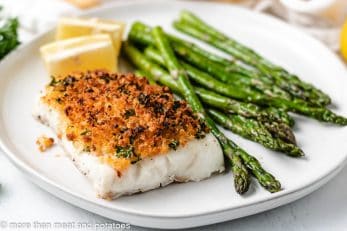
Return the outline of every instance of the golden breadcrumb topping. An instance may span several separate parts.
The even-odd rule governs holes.
[[[65,119],[63,124],[66,137],[74,143],[76,147],[82,147],[84,151],[90,152],[100,157],[101,160],[109,164],[119,172],[126,169],[129,165],[147,157],[166,153],[171,149],[175,150],[178,146],[182,146],[194,138],[202,138],[208,132],[207,128],[192,111],[185,101],[175,99],[169,88],[156,85],[150,85],[146,79],[137,77],[132,74],[122,75],[109,73],[102,71],[72,74],[63,78],[58,79],[53,78],[51,82],[47,87],[46,94],[43,98],[44,102],[60,112]]]
[[[52,147],[54,143],[54,139],[49,137],[47,137],[43,135],[41,136],[37,139],[36,144],[38,145],[38,149],[42,152],[43,152]]]

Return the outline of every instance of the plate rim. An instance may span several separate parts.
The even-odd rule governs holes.
[[[278,193],[272,194],[272,198],[267,198],[253,202],[248,202],[241,205],[229,208],[225,208],[212,211],[206,211],[199,213],[180,215],[161,215],[149,213],[144,213],[140,211],[136,211],[119,208],[113,208],[84,197],[60,185],[41,174],[31,167],[17,156],[6,143],[4,138],[8,137],[6,131],[0,132],[0,147],[3,151],[5,155],[18,169],[27,173],[27,177],[31,178],[35,177],[35,179],[29,179],[44,189],[54,195],[77,206],[82,207],[82,206],[65,199],[45,189],[38,183],[35,181],[40,181],[46,185],[60,191],[60,193],[74,197],[74,199],[81,200],[85,203],[90,203],[91,205],[114,211],[118,213],[125,213],[132,216],[136,216],[171,219],[180,218],[190,218],[213,214],[223,213],[224,212],[237,210],[241,208],[246,208],[282,198],[288,197],[292,194],[298,193],[306,190],[311,187],[313,188],[321,182],[333,175],[338,173],[347,163],[347,155],[345,155],[344,159],[333,168],[320,178],[294,189],[288,190],[284,190]],[[328,50],[320,41],[279,20],[271,16],[241,8],[242,7],[230,5],[225,3],[204,2],[185,1],[192,4],[217,5],[222,5],[249,13],[256,14],[260,17],[280,24],[290,30],[294,31],[301,36],[304,36],[328,51],[331,55],[335,56],[334,59],[342,64],[342,61],[337,58],[337,55]],[[103,11],[120,7],[138,5],[143,5],[147,3],[172,4],[181,3],[184,1],[176,1],[164,2],[159,0],[155,1],[146,0],[139,2],[117,2],[84,12],[78,16],[87,16],[103,12]],[[13,59],[23,50],[30,46],[35,42],[52,32],[54,27],[52,27],[39,34],[34,36],[29,42],[20,46],[0,62],[0,71],[1,68],[5,69],[6,64]],[[303,195],[293,200],[300,199]],[[323,184],[329,181],[332,177],[327,180]],[[273,208],[278,206],[269,206]],[[285,205],[288,202],[284,202]]]

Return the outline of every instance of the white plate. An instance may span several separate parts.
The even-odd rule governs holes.
[[[255,181],[248,194],[241,197],[234,192],[231,173],[219,175],[198,183],[174,184],[164,188],[141,194],[121,198],[114,201],[106,201],[96,198],[89,184],[66,157],[57,157],[56,154],[63,154],[62,150],[57,147],[45,154],[39,153],[35,144],[36,138],[42,134],[51,134],[50,130],[34,120],[31,113],[35,98],[40,90],[49,80],[39,56],[38,49],[41,45],[52,39],[52,33],[47,33],[12,53],[0,64],[0,130],[1,146],[13,163],[33,181],[49,192],[75,205],[106,217],[140,226],[163,228],[179,228],[206,225],[249,215],[273,208],[290,202],[304,196],[321,186],[334,176],[345,164],[347,153],[347,127],[333,126],[302,117],[296,116],[297,124],[294,129],[299,143],[308,157],[300,159],[290,158],[279,153],[272,152],[255,143],[248,141],[230,133],[226,134],[260,160],[264,167],[273,173],[282,182],[284,190],[278,193],[271,194],[264,190]],[[149,2],[133,3],[91,12],[92,16],[122,19],[130,25],[134,20],[140,20],[152,25],[159,24],[173,32],[171,24],[182,8],[191,10],[213,25],[254,48],[277,63],[282,65],[327,92],[333,98],[335,111],[347,116],[346,70],[338,58],[320,43],[312,38],[272,18],[228,5],[199,2],[171,2]]]

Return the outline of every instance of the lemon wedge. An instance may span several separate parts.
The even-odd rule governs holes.
[[[45,45],[40,48],[41,55],[45,63],[45,65],[51,76],[63,76],[75,71],[82,72],[89,70],[104,69],[112,72],[116,71],[116,57],[112,41],[109,35],[103,34],[98,35],[82,36],[80,37],[53,42]]]
[[[341,31],[340,38],[340,50],[343,57],[346,62],[347,60],[347,21],[346,21],[343,26]]]
[[[108,34],[111,37],[115,52],[117,58],[118,57],[120,50],[125,24],[119,21],[102,19],[94,18],[61,18],[58,23],[56,35],[56,40],[60,40],[74,37],[90,35],[102,33]]]

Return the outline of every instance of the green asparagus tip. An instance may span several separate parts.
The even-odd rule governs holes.
[[[234,183],[236,192],[241,195],[247,192],[249,188],[250,184],[249,181],[249,177],[244,176],[247,178],[234,178]]]
[[[343,126],[346,126],[347,124],[347,118],[342,117],[338,119],[337,122],[339,124]]]
[[[184,18],[186,16],[190,16],[188,17],[193,16],[194,16],[193,13],[185,9],[183,10],[181,10],[180,15],[179,14],[180,18]]]
[[[347,118],[343,116],[338,115],[328,109],[324,108],[320,108],[316,109],[317,112],[320,111],[321,116],[320,120],[327,122],[336,123],[334,124],[345,126],[347,125]]]
[[[300,148],[299,150],[297,158],[298,157],[304,157],[305,155],[305,154]]]
[[[301,157],[305,156],[304,152],[300,148],[294,145],[292,146],[295,146],[289,153],[288,151],[288,155],[290,156],[295,157]]]
[[[266,190],[272,193],[274,193],[280,191],[281,191],[281,186],[280,182],[276,180],[277,181],[273,181],[265,182],[265,184],[263,186]]]

